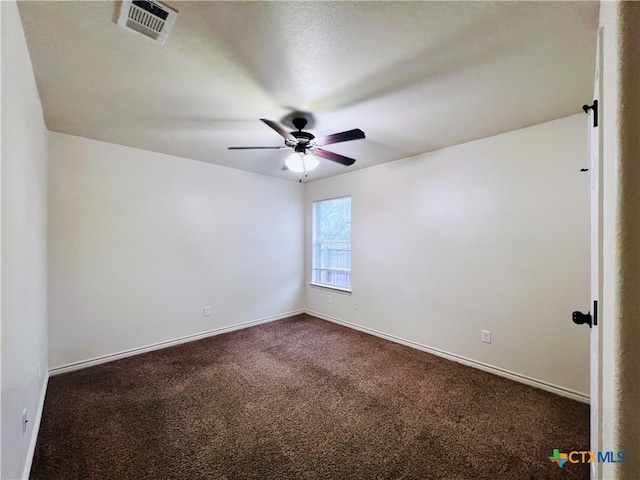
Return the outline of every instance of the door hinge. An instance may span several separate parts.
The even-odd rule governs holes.
[[[595,99],[592,105],[583,105],[582,109],[583,108],[584,112],[588,114],[589,110],[593,110],[593,127],[598,127],[598,101],[599,100]]]
[[[590,328],[598,325],[598,308],[597,301],[594,301],[593,310],[593,316],[589,311],[585,314],[579,311],[573,311],[572,316],[573,323],[580,325],[585,324],[589,325]]]

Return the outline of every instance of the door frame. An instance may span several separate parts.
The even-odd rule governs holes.
[[[592,317],[600,321],[592,326],[590,336],[590,448],[591,452],[601,452],[602,440],[602,338],[600,330],[601,317],[599,313],[601,301],[603,297],[603,283],[602,279],[603,263],[603,188],[602,175],[603,143],[600,121],[596,123],[594,119],[602,118],[602,112],[597,112],[601,105],[602,93],[602,52],[603,26],[598,28],[597,41],[595,77],[594,88],[594,100],[598,101],[596,109],[590,111],[588,122],[590,210],[590,281],[591,297],[593,308]],[[602,468],[600,463],[594,461],[591,465],[591,478],[594,480],[602,478]]]

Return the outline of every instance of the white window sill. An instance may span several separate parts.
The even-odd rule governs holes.
[[[328,285],[316,283],[311,282],[310,285],[312,287],[324,289],[333,291],[349,295],[353,294],[352,293],[351,289],[346,289],[346,288]]]

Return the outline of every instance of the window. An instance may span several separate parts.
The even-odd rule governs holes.
[[[313,263],[312,284],[350,291],[351,287],[351,196],[314,202],[313,211]]]

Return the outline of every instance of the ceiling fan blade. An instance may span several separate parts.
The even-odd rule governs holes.
[[[361,139],[365,138],[365,134],[362,130],[358,129],[355,129],[347,131],[338,133],[315,139],[315,143],[320,146],[336,143],[354,140]]]
[[[347,166],[352,165],[356,160],[336,153],[320,149],[316,149],[313,154],[322,158]]]
[[[290,147],[285,146],[278,146],[272,147],[274,146],[253,146],[251,147],[228,147],[229,150],[235,150],[256,149],[286,149]]]
[[[274,130],[284,138],[284,139],[292,141],[296,141],[296,138],[288,132],[282,128],[279,124],[271,120],[265,119],[259,119]]]

